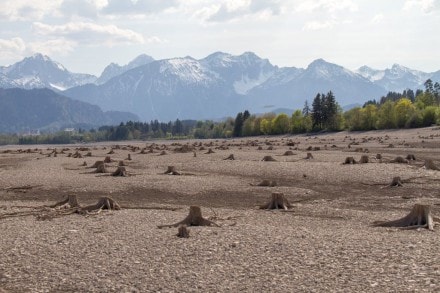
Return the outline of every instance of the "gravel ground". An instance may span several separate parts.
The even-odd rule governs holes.
[[[434,231],[375,227],[371,224],[378,220],[392,220],[406,215],[416,203],[431,204],[436,217],[440,203],[440,172],[422,168],[425,159],[432,159],[440,167],[440,130],[436,127],[415,130],[327,134],[316,136],[261,137],[256,138],[214,141],[202,151],[176,154],[173,149],[186,141],[159,141],[154,143],[167,149],[167,154],[160,157],[159,152],[144,154],[123,149],[126,145],[149,146],[151,142],[122,143],[110,157],[116,161],[108,165],[110,172],[130,153],[134,160],[126,161],[129,177],[115,177],[91,173],[94,169],[81,166],[85,160],[90,167],[96,160],[102,160],[113,144],[98,144],[82,146],[57,146],[57,150],[69,148],[64,154],[48,157],[54,146],[29,146],[36,152],[26,153],[22,146],[0,147],[0,292],[306,292],[440,292],[440,236],[437,226]],[[110,196],[120,203],[124,209],[85,216],[75,214],[43,220],[33,215],[4,217],[14,212],[38,211],[37,207],[57,202],[69,194],[76,194],[81,204],[95,203],[100,196]],[[221,227],[189,227],[190,238],[177,238],[177,228],[157,229],[158,225],[175,223],[186,217],[190,205],[200,205],[205,216]],[[284,193],[293,206],[289,212],[257,210],[257,206],[268,200],[274,191]],[[369,164],[342,165],[346,156],[353,156],[357,161],[364,153],[371,159]],[[88,147],[93,156],[75,159],[66,155],[79,147]],[[389,164],[389,160],[412,153],[418,159],[408,164]],[[402,188],[385,187],[395,175],[405,180]],[[253,186],[263,179],[277,180],[278,185],[273,188]],[[174,165],[184,176],[163,175],[168,165]],[[293,156],[280,156],[290,147],[286,145],[289,140],[294,141]],[[272,155],[277,162],[261,162],[264,155]],[[233,152],[236,161],[222,160]],[[306,152],[312,152],[314,159],[304,160]],[[382,163],[375,159],[376,152],[383,155]],[[354,152],[356,148],[368,149],[369,153]],[[308,146],[321,148],[317,151],[307,151]],[[214,154],[205,154],[210,146]],[[226,150],[219,149],[219,145],[228,146]]]

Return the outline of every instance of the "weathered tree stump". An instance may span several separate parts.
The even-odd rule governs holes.
[[[113,149],[112,149],[106,154],[114,154],[115,153]]]
[[[106,156],[104,160],[104,163],[111,163],[112,161],[111,157],[110,156]]]
[[[391,187],[402,187],[403,185],[401,181],[401,179],[398,175],[397,177],[393,177],[392,182],[388,185]]]
[[[209,148],[207,152],[204,154],[209,154],[216,153],[211,149],[213,148]]]
[[[277,182],[276,181],[272,181],[267,179],[262,180],[260,183],[259,183],[254,186],[269,187],[273,187],[277,186]]]
[[[410,213],[406,216],[400,219],[392,221],[384,222],[375,222],[373,225],[383,227],[398,227],[410,229],[426,228],[433,231],[434,225],[433,219],[431,213],[432,207],[429,205],[415,204],[413,208]]]
[[[92,168],[97,168],[99,165],[104,164],[104,161],[95,161],[95,163],[91,166],[89,167]]]
[[[369,163],[369,156],[365,155],[362,155],[359,161],[360,164]]]
[[[259,150],[263,150],[262,146],[260,146],[256,149]]]
[[[165,170],[164,174],[171,175],[181,175],[175,168],[175,166],[168,166],[166,172]]]
[[[283,155],[284,156],[291,156],[295,154],[290,150],[286,151],[285,151]]]
[[[309,159],[313,159],[313,157],[312,153],[307,153],[306,158],[304,158],[308,160]]]
[[[408,161],[412,160],[416,160],[415,156],[412,154],[408,154],[406,157],[406,158]]]
[[[159,155],[161,156],[166,155],[167,155],[167,152],[164,150],[162,150]]]
[[[127,159],[125,159],[131,161],[132,160],[131,155],[132,154],[128,154],[127,157]]]
[[[262,160],[263,161],[272,161],[270,162],[275,161],[277,160],[275,159],[271,156],[264,156]]]
[[[273,192],[271,198],[269,202],[265,204],[260,206],[260,209],[280,209],[287,210],[292,207],[283,193],[275,192]]]
[[[235,160],[234,154],[230,154],[227,158],[223,159],[226,160]]]
[[[90,157],[93,155],[91,154],[93,153],[89,152],[88,153],[87,152],[85,156]]]
[[[194,226],[220,226],[216,224],[216,223],[202,217],[201,208],[198,206],[190,206],[190,208],[189,215],[183,220],[177,223],[169,225],[159,225],[158,228],[171,227],[178,227],[179,225]]]
[[[378,160],[382,160],[382,155],[378,153],[377,155],[376,153],[376,159]]]
[[[357,163],[353,157],[346,157],[346,158],[343,164],[355,164]]]
[[[178,230],[177,237],[182,238],[189,238],[189,230],[188,230],[186,225],[179,225]]]
[[[85,160],[82,164],[82,166],[87,166],[87,162]]]
[[[106,168],[104,163],[103,163],[99,165],[98,165],[95,171],[93,172],[96,173],[106,173],[108,172]]]
[[[75,208],[79,207],[78,201],[76,195],[68,195],[67,198],[62,201],[58,202],[53,205],[50,206],[50,208],[54,208],[67,209]]]
[[[95,212],[101,210],[120,210],[121,208],[119,204],[114,200],[112,198],[106,197],[101,197],[95,205],[91,205],[84,207],[80,208],[79,213],[86,212]]]
[[[408,160],[405,159],[400,156],[397,157],[389,162],[392,163],[407,163],[405,164],[409,163]]]
[[[435,170],[440,171],[440,168],[435,165],[433,161],[434,160],[427,159],[427,161],[426,159],[423,167],[428,170]]]
[[[127,176],[127,172],[124,166],[119,166],[112,174],[112,176],[118,176],[125,177]],[[121,162],[123,162],[122,160]]]

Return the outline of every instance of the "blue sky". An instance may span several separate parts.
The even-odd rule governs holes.
[[[239,54],[251,50],[261,57],[269,59],[274,65],[304,67],[319,57],[351,69],[366,65],[379,69],[384,69],[396,63],[415,69],[430,72],[440,70],[440,0],[223,0],[217,1],[197,0],[0,0],[0,65],[9,65],[37,52],[44,53],[73,71],[99,75],[111,61],[124,65],[140,54],[147,54],[156,59],[189,56],[199,59],[217,51]]]

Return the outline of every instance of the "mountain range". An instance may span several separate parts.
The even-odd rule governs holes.
[[[0,89],[0,133],[5,132],[26,132],[32,130],[37,130],[54,131],[69,127],[79,128],[79,127],[87,129],[104,125],[117,125],[122,121],[126,121],[130,120],[134,121],[139,119],[135,114],[113,111],[103,112],[98,106],[75,100],[61,95],[49,89],[27,89],[13,88],[11,89]]]
[[[271,64],[269,60],[261,58],[251,52],[246,52],[238,56],[220,52],[216,52],[202,59],[187,57],[156,60],[147,55],[140,55],[127,65],[121,66],[113,63],[106,67],[99,78],[93,75],[73,73],[60,64],[41,54],[37,54],[7,67],[0,67],[0,88],[40,88],[47,87],[60,92],[65,96],[99,106],[104,111],[118,110],[135,113],[143,120],[157,119],[163,121],[179,119],[210,119],[235,115],[239,111],[247,109],[255,113],[269,112],[278,108],[302,108],[305,100],[311,101],[317,93],[332,91],[340,105],[361,104],[370,99],[378,99],[389,91],[402,91],[408,88],[415,89],[424,88],[423,84],[429,77],[434,81],[440,81],[440,71],[429,73],[414,70],[395,64],[389,69],[379,70],[364,66],[354,71],[321,59],[314,60],[307,68],[279,67]]]

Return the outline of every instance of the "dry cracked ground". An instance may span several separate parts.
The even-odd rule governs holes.
[[[309,292],[440,292],[440,229],[407,229],[373,226],[374,222],[398,219],[408,214],[415,204],[430,205],[436,223],[440,204],[440,171],[424,167],[426,159],[440,168],[440,127],[421,129],[272,137],[261,137],[221,140],[158,141],[56,146],[5,146],[0,148],[0,292]],[[102,196],[111,197],[120,204],[122,210],[94,212],[85,214],[69,214],[47,207],[69,196],[74,194],[81,205],[93,204]],[[220,226],[188,226],[189,238],[177,238],[177,228],[157,229],[158,225],[177,223],[185,218],[192,205],[200,206],[204,217]],[[283,193],[293,207],[288,211],[259,209],[276,192]],[[108,173],[96,173],[92,165],[107,156],[112,160],[105,165]],[[126,176],[111,176],[121,161],[125,164]],[[362,155],[368,157],[368,163],[344,164],[346,157],[353,157],[358,163]],[[401,178],[402,187],[388,186],[397,175]],[[181,176],[163,174],[172,165]],[[276,186],[258,186],[263,180],[276,181]],[[263,161],[264,156],[271,156],[275,161]],[[392,162],[399,156],[403,158],[403,163]],[[236,160],[225,160],[232,153]],[[406,160],[407,155],[413,155],[415,160]],[[313,158],[305,159],[310,152]],[[282,155],[291,150],[291,155]]]

